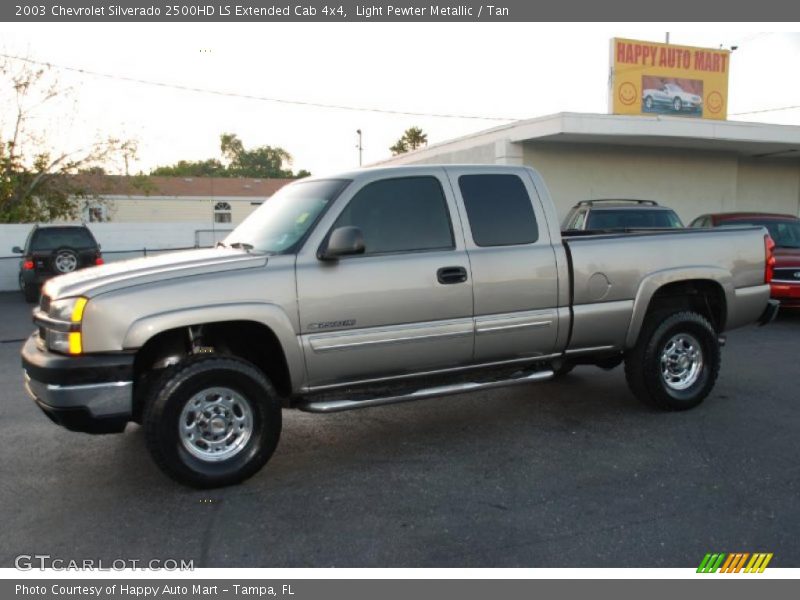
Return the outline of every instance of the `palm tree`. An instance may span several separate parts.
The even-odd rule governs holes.
[[[415,126],[407,129],[404,133],[390,149],[394,156],[422,147],[423,145],[427,145],[427,134],[425,134],[421,128]]]
[[[425,134],[421,128],[414,126],[406,130],[403,137],[405,140],[410,150],[414,150],[427,144],[427,134]]]
[[[408,147],[405,139],[401,137],[394,145],[389,148],[393,155],[397,155],[408,152]]]

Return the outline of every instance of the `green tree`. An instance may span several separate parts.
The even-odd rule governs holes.
[[[47,222],[55,220],[77,218],[87,198],[96,196],[86,177],[75,177],[80,173],[91,173],[103,168],[115,159],[135,157],[136,143],[113,138],[99,139],[81,148],[66,149],[49,147],[47,142],[56,136],[45,135],[44,126],[39,124],[43,109],[60,110],[59,102],[67,101],[73,92],[61,87],[49,68],[34,68],[30,64],[7,60],[0,63],[0,222]]]
[[[408,152],[408,146],[404,138],[405,137],[400,137],[394,145],[389,148],[393,155],[397,155]]]
[[[158,167],[151,171],[151,175],[193,176],[240,177],[263,178],[286,178],[301,177],[311,175],[307,170],[301,170],[295,175],[290,168],[283,167],[291,165],[292,157],[285,149],[266,145],[247,149],[235,133],[223,133],[220,137],[220,149],[222,160],[213,158],[200,161],[180,161],[174,165]]]
[[[427,144],[427,133],[426,135],[420,127],[411,127],[404,132],[404,137],[408,146],[409,150],[415,150]]]
[[[216,159],[209,159],[200,161],[188,161],[182,160],[173,165],[158,167],[152,170],[150,174],[156,176],[195,177],[213,176],[220,177],[225,177],[226,166]]]
[[[398,155],[406,152],[415,150],[427,144],[427,134],[425,134],[421,128],[415,126],[407,129],[404,133],[390,149],[393,155]]]

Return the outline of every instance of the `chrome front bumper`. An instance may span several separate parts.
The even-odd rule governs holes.
[[[132,414],[132,397],[133,381],[125,381],[68,386],[44,383],[32,379],[24,370],[25,388],[31,398],[55,409],[85,409],[92,416],[98,418]]]
[[[117,433],[123,431],[126,425],[132,418],[132,381],[68,386],[43,383],[32,379],[24,372],[26,391],[48,418],[55,423],[73,431],[88,433]]]
[[[37,346],[35,335],[30,337],[22,349],[22,359],[24,386],[28,394],[51,420],[71,430],[93,433],[121,432],[133,417],[133,356],[125,353],[105,355],[69,357],[50,352]]]

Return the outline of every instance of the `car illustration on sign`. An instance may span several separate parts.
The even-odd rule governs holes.
[[[665,83],[659,88],[649,88],[643,89],[642,96],[642,104],[644,112],[672,112],[676,113],[687,112],[702,112],[703,101],[701,96],[686,91],[678,85],[674,83]]]

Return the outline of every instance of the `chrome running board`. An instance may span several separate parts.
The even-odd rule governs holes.
[[[457,394],[488,389],[548,380],[554,376],[554,371],[546,370],[518,372],[518,376],[514,376],[504,379],[495,379],[483,382],[477,381],[430,387],[399,394],[376,397],[364,397],[364,399],[338,398],[333,398],[329,395],[327,399],[305,399],[296,404],[297,408],[306,412],[321,413],[329,413],[420,400],[435,397]]]

